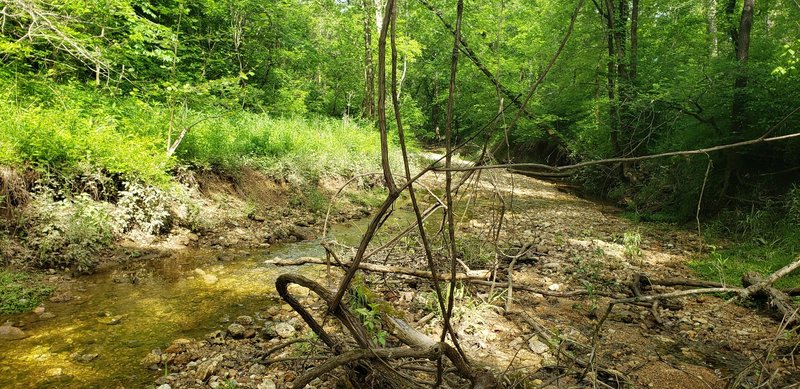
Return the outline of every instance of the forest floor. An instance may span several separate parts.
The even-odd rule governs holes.
[[[465,352],[474,361],[503,373],[503,383],[525,387],[606,387],[599,379],[603,368],[623,372],[635,387],[678,388],[721,388],[734,382],[748,387],[768,383],[775,388],[799,382],[796,335],[785,333],[770,311],[713,295],[687,297],[661,307],[617,305],[598,333],[595,346],[596,364],[584,374],[572,374],[573,363],[551,346],[529,323],[545,328],[567,351],[585,357],[592,349],[594,331],[611,295],[628,295],[631,278],[640,273],[654,278],[695,277],[688,264],[703,245],[696,233],[672,225],[635,223],[620,216],[618,208],[585,200],[560,190],[559,185],[517,175],[498,175],[471,185],[461,203],[471,203],[456,215],[466,263],[473,268],[496,268],[500,280],[507,274],[510,258],[486,259],[492,225],[497,222],[494,202],[502,195],[506,204],[504,226],[496,246],[517,255],[512,282],[551,293],[508,292],[505,280],[493,287],[459,284],[453,322]],[[201,339],[178,339],[163,350],[153,350],[141,363],[157,370],[168,364],[169,370],[155,382],[157,387],[228,387],[259,388],[290,387],[297,376],[331,355],[318,343],[298,315],[273,292],[267,299],[275,303],[259,312],[244,312],[232,323],[221,321],[220,329]],[[433,338],[438,338],[442,325],[429,284],[409,277],[367,275],[363,282],[377,295],[391,303],[391,311]],[[425,269],[419,253],[408,246],[386,257],[387,264]],[[245,226],[233,236],[212,237],[198,244],[234,246],[248,240],[242,236],[258,236],[262,241],[265,233],[254,234]],[[342,273],[332,276],[323,265],[305,265],[307,274],[332,289]],[[337,387],[345,383],[341,369],[312,382],[312,387]],[[318,314],[326,309],[319,299],[309,297],[308,289],[294,288],[303,303]],[[427,187],[441,186],[443,175],[428,174],[423,182]],[[569,298],[555,294],[586,289],[589,293]],[[287,231],[295,231],[301,218],[294,217]],[[291,209],[276,210],[276,220]],[[298,239],[308,238],[305,234],[288,233]],[[656,293],[673,290],[654,286]]]

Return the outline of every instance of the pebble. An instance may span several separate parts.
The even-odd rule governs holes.
[[[159,386],[158,385],[157,389],[172,389],[170,385],[168,384],[163,384]]]
[[[244,326],[248,326],[253,325],[254,321],[252,317],[250,316],[242,315],[244,316],[238,316],[235,321],[236,323]]]
[[[55,314],[54,314],[50,312],[45,312],[39,315],[39,319],[43,320],[47,320],[55,317]]]
[[[287,323],[278,323],[275,327],[275,331],[279,337],[286,339],[294,336],[295,332],[296,332],[295,328],[291,325]]]
[[[232,337],[236,339],[240,339],[244,337],[245,333],[245,328],[244,326],[240,324],[235,323],[228,326],[228,332],[231,336]]]
[[[536,354],[543,354],[549,351],[549,349],[548,345],[539,340],[538,338],[534,336],[529,340],[528,344],[531,351]]]
[[[256,389],[276,389],[276,385],[274,381],[270,379],[264,379],[261,383],[257,385]]]

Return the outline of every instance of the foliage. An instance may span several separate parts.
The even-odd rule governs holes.
[[[133,182],[127,182],[125,190],[121,191],[114,211],[116,222],[121,233],[136,229],[151,235],[157,235],[170,229],[172,216],[170,212],[170,203],[175,201],[164,192],[156,187],[148,186]]]
[[[626,231],[623,236],[623,244],[624,248],[623,252],[624,256],[628,259],[638,259],[642,257],[642,253],[641,248],[642,239],[641,235],[638,230],[636,231]]]
[[[29,210],[26,244],[33,248],[37,253],[36,263],[43,267],[73,267],[80,272],[86,272],[92,270],[95,264],[94,256],[113,242],[113,220],[106,203],[93,201],[87,194],[83,194],[57,201],[53,200],[52,193],[44,192],[38,194]]]
[[[391,308],[380,302],[375,294],[366,285],[363,278],[357,278],[352,284],[349,297],[349,308],[361,319],[364,326],[371,335],[375,343],[383,347],[386,346],[386,340],[389,333],[381,327],[381,315],[385,313],[391,313]]]
[[[38,306],[44,298],[48,297],[53,291],[52,287],[40,284],[31,276],[27,273],[3,270],[0,270],[0,313],[5,314],[27,312]]]

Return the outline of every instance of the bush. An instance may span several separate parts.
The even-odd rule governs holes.
[[[49,193],[39,193],[29,209],[29,214],[26,243],[37,252],[36,264],[43,267],[75,267],[78,272],[90,272],[95,265],[94,256],[103,249],[108,248],[113,241],[113,221],[108,209],[110,205],[106,203],[93,201],[86,193],[59,201],[54,201]]]

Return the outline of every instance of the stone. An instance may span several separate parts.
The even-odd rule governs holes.
[[[63,369],[61,368],[51,368],[46,370],[46,375],[51,376],[61,376],[63,373]]]
[[[202,276],[203,281],[208,285],[212,285],[218,282],[218,277],[215,276],[210,274],[206,274]]]
[[[39,319],[44,320],[53,319],[55,316],[56,315],[50,312],[45,312],[39,315]]]
[[[276,385],[274,381],[270,379],[264,379],[262,382],[257,385],[256,389],[276,389]]]
[[[99,357],[99,355],[95,353],[92,353],[88,354],[84,354],[80,355],[75,358],[76,361],[84,363],[88,363]]]
[[[253,374],[260,375],[264,374],[266,370],[265,366],[261,364],[256,363],[252,365],[251,365],[249,369],[248,370],[249,373]]]
[[[294,327],[287,323],[279,323],[275,325],[275,331],[279,337],[286,339],[294,336],[296,331]]]
[[[228,332],[230,336],[236,339],[239,339],[244,338],[245,332],[245,327],[240,324],[235,323],[228,326]]]
[[[163,384],[157,387],[156,389],[172,389],[170,385],[165,383],[166,384]]]
[[[205,361],[199,364],[196,371],[195,378],[203,382],[216,373],[219,364],[222,359],[222,356],[218,356],[211,359]]]
[[[549,285],[548,288],[551,291],[559,291],[561,288],[560,284],[556,283]]]
[[[154,352],[150,352],[152,353],[148,353],[141,361],[140,364],[144,367],[152,368],[150,367],[155,366],[158,368],[158,366],[161,362],[161,355]]]
[[[17,340],[22,339],[27,337],[24,331],[19,328],[10,325],[6,324],[0,327],[0,340]]]
[[[533,353],[541,355],[547,353],[549,350],[549,346],[534,336],[528,341],[529,348]]]
[[[249,326],[254,324],[254,320],[251,316],[241,315],[243,316],[238,316],[235,321],[238,324],[245,326]]]
[[[38,315],[39,315],[45,312],[45,307],[43,306],[39,306],[35,308],[34,308],[32,312]]]
[[[224,333],[220,330],[218,330],[213,332],[206,335],[206,339],[210,344],[215,345],[220,345],[225,343],[224,339],[225,337]]]
[[[189,344],[191,344],[191,340],[187,339],[180,338],[175,340],[166,348],[164,352],[167,353],[175,354],[183,352],[188,348]]]

